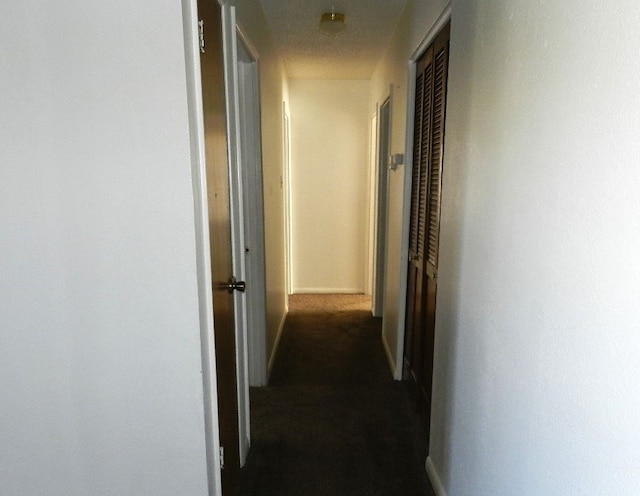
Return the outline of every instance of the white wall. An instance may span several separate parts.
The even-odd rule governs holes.
[[[556,2],[468,1],[453,2],[451,53],[444,178],[430,469],[439,493],[451,496],[520,495],[639,494],[640,408],[640,332],[640,222],[639,212],[640,172],[640,99],[636,82],[640,80],[639,35],[640,5],[634,0],[605,5],[592,0]],[[438,13],[433,14],[421,29],[426,31]],[[390,73],[402,76],[383,63]]]
[[[0,250],[0,493],[4,495],[207,495],[202,372],[196,272],[194,218],[181,1],[88,3],[69,0],[49,4],[28,0],[5,5],[0,20],[0,38],[3,48],[0,64]]]
[[[288,100],[286,80],[282,63],[275,49],[262,8],[258,0],[232,0],[228,3],[236,6],[237,22],[246,38],[256,50],[258,55],[261,99],[262,145],[264,200],[265,231],[267,330],[267,359],[271,358],[286,316],[287,292],[286,288],[285,229],[285,207],[283,183],[284,174],[283,165],[283,121],[282,108],[283,102]]]
[[[639,494],[640,384],[640,215],[640,98],[637,83],[640,79],[640,3],[630,0],[605,5],[592,0],[581,1],[517,3],[497,0],[453,4],[451,66],[444,182],[443,224],[438,312],[435,402],[432,457],[450,495]]]
[[[346,293],[362,293],[365,289],[367,209],[369,121],[368,116],[368,102],[369,82],[356,80],[290,80],[292,164],[292,240],[293,292]]]

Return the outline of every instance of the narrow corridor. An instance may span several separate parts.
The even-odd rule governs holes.
[[[346,495],[425,496],[432,495],[424,468],[426,454],[425,435],[414,409],[405,384],[393,381],[381,342],[381,321],[371,316],[369,298],[359,295],[293,295],[290,300],[290,308],[269,386],[251,389],[251,423],[252,445],[246,465],[241,472],[235,494],[239,496],[287,495],[334,496]]]

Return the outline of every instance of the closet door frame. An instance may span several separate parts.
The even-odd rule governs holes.
[[[420,164],[414,164],[414,141],[415,137],[414,124],[415,117],[416,81],[418,73],[418,65],[423,55],[436,40],[443,30],[449,30],[451,10],[449,6],[435,23],[409,61],[409,81],[411,81],[408,91],[407,136],[405,154],[408,160],[404,186],[405,201],[404,208],[404,222],[402,260],[403,273],[402,278],[401,311],[401,328],[408,332],[404,325],[412,325],[412,320],[408,318],[409,302],[407,298],[411,296],[408,291],[410,260],[410,225],[412,206],[413,167]],[[421,404],[428,428],[430,420],[430,399],[433,370],[433,340],[429,339],[419,345],[423,354],[425,353],[425,346],[430,344],[431,358],[428,362],[427,372],[429,377],[422,377],[428,384],[427,391],[420,391],[420,387],[416,387],[416,398],[417,406],[420,406],[419,396],[429,396],[428,404]],[[397,376],[407,378],[405,367],[405,352],[404,347],[398,357]],[[422,270],[424,282],[421,286],[426,290],[429,279],[427,272]],[[435,308],[428,308],[435,325]],[[407,344],[414,337],[406,335],[402,342]],[[435,279],[431,270],[431,281]],[[421,321],[425,315],[420,315]],[[429,160],[431,154],[429,149]]]

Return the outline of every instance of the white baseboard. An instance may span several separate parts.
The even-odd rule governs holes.
[[[428,456],[425,465],[426,471],[430,480],[434,490],[437,496],[447,496],[445,489],[435,467],[431,458]]]
[[[396,377],[396,365],[391,352],[389,348],[389,346],[387,342],[386,337],[383,332],[382,337],[382,342],[389,365],[394,379],[398,380]]]
[[[321,288],[297,288],[292,292],[295,294],[364,294],[364,288],[329,288],[323,287]]]
[[[241,442],[243,446],[241,447],[244,448],[240,450],[240,467],[244,467],[246,461],[250,446],[250,441],[249,437],[245,437]]]
[[[274,343],[269,359],[267,369],[267,384],[271,373],[272,368],[279,346],[280,341],[284,327],[288,311],[285,311],[281,319],[276,336]]]

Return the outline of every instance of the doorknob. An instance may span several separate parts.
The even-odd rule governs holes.
[[[245,281],[237,281],[235,277],[231,277],[226,284],[220,284],[220,289],[227,289],[230,294],[232,294],[236,290],[241,292],[245,292],[246,286]]]

